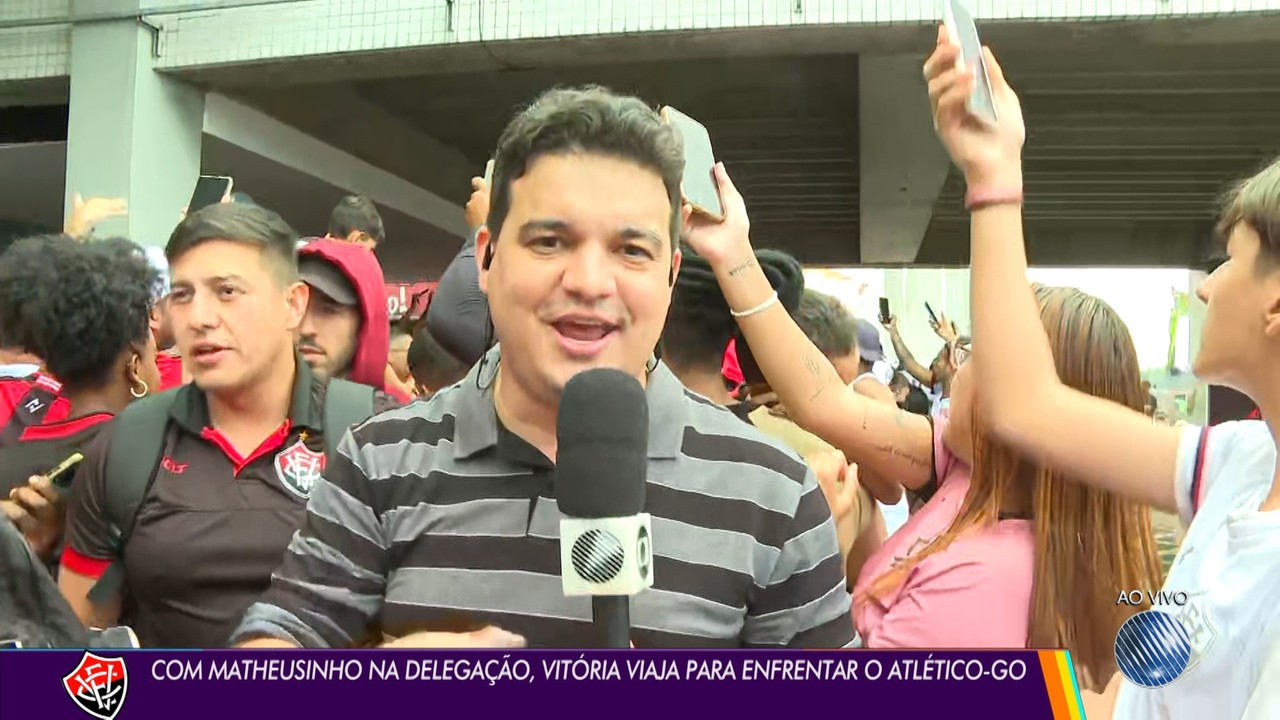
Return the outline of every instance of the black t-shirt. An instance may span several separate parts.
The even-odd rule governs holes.
[[[24,430],[18,443],[0,448],[0,496],[7,496],[12,489],[27,484],[31,476],[44,474],[53,469],[75,452],[82,452],[113,417],[110,413],[96,413],[76,418],[29,427]]]

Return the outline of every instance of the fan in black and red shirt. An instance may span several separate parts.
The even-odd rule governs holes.
[[[60,540],[63,508],[60,493],[41,477],[74,453],[83,449],[112,417],[132,401],[159,387],[155,343],[149,324],[150,310],[159,292],[159,276],[137,245],[119,238],[83,244],[63,235],[36,236],[16,243],[0,257],[0,336],[44,358],[46,370],[61,383],[38,375],[7,417],[36,410],[36,403],[47,401],[51,406],[39,422],[8,422],[10,437],[0,439],[0,493],[4,514],[16,523],[38,554],[48,559]],[[19,384],[3,392],[16,395]],[[38,390],[46,400],[30,398]]]

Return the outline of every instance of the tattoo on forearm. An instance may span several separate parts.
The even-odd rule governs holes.
[[[806,354],[803,359],[803,363],[806,369],[814,379],[817,387],[809,399],[809,402],[813,402],[825,391],[827,384],[826,379],[823,377],[822,368],[816,359],[810,354]]]
[[[744,262],[730,269],[728,274],[732,277],[734,277],[740,274],[756,264],[755,258],[750,258]]]
[[[886,444],[874,448],[879,452],[892,455],[906,461],[914,467],[928,467],[928,461],[920,458],[891,444]]]

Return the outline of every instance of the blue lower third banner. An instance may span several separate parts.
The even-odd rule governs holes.
[[[99,720],[200,719],[232,720],[281,716],[365,720],[371,713],[399,709],[417,717],[490,716],[507,709],[522,713],[536,707],[560,713],[575,707],[590,717],[626,717],[676,711],[685,716],[697,704],[716,716],[763,717],[827,708],[856,717],[934,718],[962,711],[1024,719],[1079,720],[1081,706],[1068,654],[1056,651],[959,652],[805,651],[493,651],[385,650],[319,651],[114,651],[0,650],[0,720],[95,718]]]

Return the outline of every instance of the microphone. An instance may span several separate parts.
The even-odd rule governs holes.
[[[555,479],[556,500],[563,517],[560,523],[561,576],[565,596],[592,596],[592,622],[596,632],[597,648],[630,648],[630,597],[653,585],[650,516],[643,512],[647,471],[648,407],[644,390],[635,378],[615,369],[600,368],[584,371],[571,378],[564,388],[557,417],[557,457]]]

